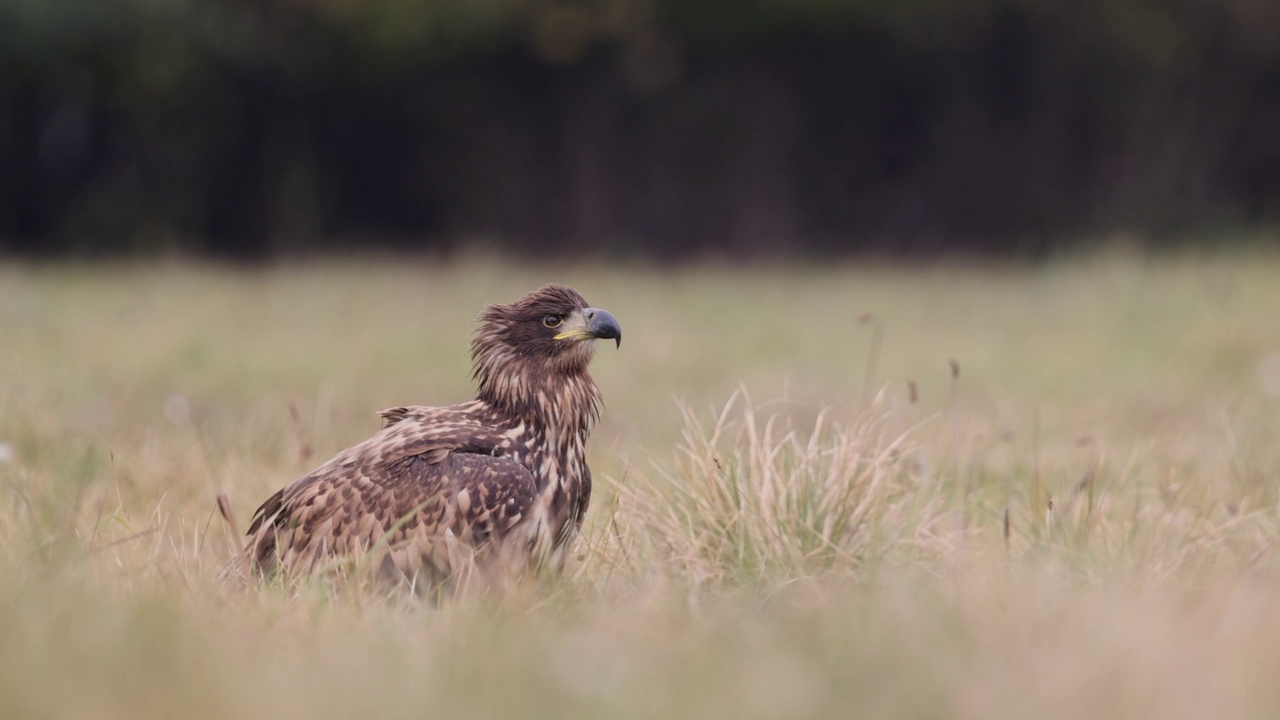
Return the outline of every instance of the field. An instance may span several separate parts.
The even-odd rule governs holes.
[[[1031,266],[969,264],[667,269],[597,265],[520,268],[482,260],[336,261],[248,270],[187,264],[0,266],[0,718],[567,718],[881,718],[1280,717],[1280,255],[1240,250],[1226,255],[1149,258],[1114,253]],[[556,279],[618,316],[626,335],[620,350],[602,346],[593,367],[608,406],[590,447],[597,492],[567,573],[519,587],[506,596],[470,592],[435,603],[327,581],[245,587],[217,579],[235,544],[214,503],[225,492],[240,526],[270,492],[377,428],[376,410],[403,403],[446,404],[470,397],[466,344],[478,309]]]

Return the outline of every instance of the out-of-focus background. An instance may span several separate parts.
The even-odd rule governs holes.
[[[449,251],[467,247],[668,259],[696,256],[777,256],[956,251],[1028,256],[1124,233],[1154,245],[1210,241],[1280,219],[1280,4],[1266,0],[755,0],[751,2],[644,0],[3,0],[0,4],[0,252],[21,255],[155,253],[254,259],[342,248]]]

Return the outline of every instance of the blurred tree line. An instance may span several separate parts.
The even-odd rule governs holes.
[[[1280,220],[1280,2],[1258,0],[0,0],[0,252],[25,254],[175,252],[249,258],[354,246],[448,249],[473,241],[543,252],[677,257],[689,254],[826,254],[850,251],[925,252],[941,249],[1033,253],[1074,238],[1128,230],[1164,238],[1203,230],[1255,226]]]

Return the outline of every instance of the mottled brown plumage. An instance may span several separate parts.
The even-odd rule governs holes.
[[[600,393],[587,371],[596,338],[621,339],[620,327],[609,312],[589,308],[580,294],[566,286],[548,285],[508,305],[491,305],[481,314],[471,350],[478,395],[472,401],[445,407],[399,407],[381,411],[384,428],[273,495],[257,510],[249,528],[249,561],[260,571],[312,572],[330,566],[335,558],[372,555],[380,572],[431,584],[452,576],[465,561],[483,569],[502,563],[505,571],[520,572],[529,567],[561,567],[568,542],[577,534],[590,499],[591,481],[584,445],[600,411]]]

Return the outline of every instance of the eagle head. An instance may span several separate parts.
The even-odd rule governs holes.
[[[483,392],[487,386],[521,378],[527,381],[533,377],[563,376],[584,372],[593,356],[597,339],[614,339],[620,347],[621,328],[614,316],[606,310],[590,307],[580,293],[566,286],[551,283],[509,304],[490,305],[478,317],[479,324],[471,345],[475,376]]]

